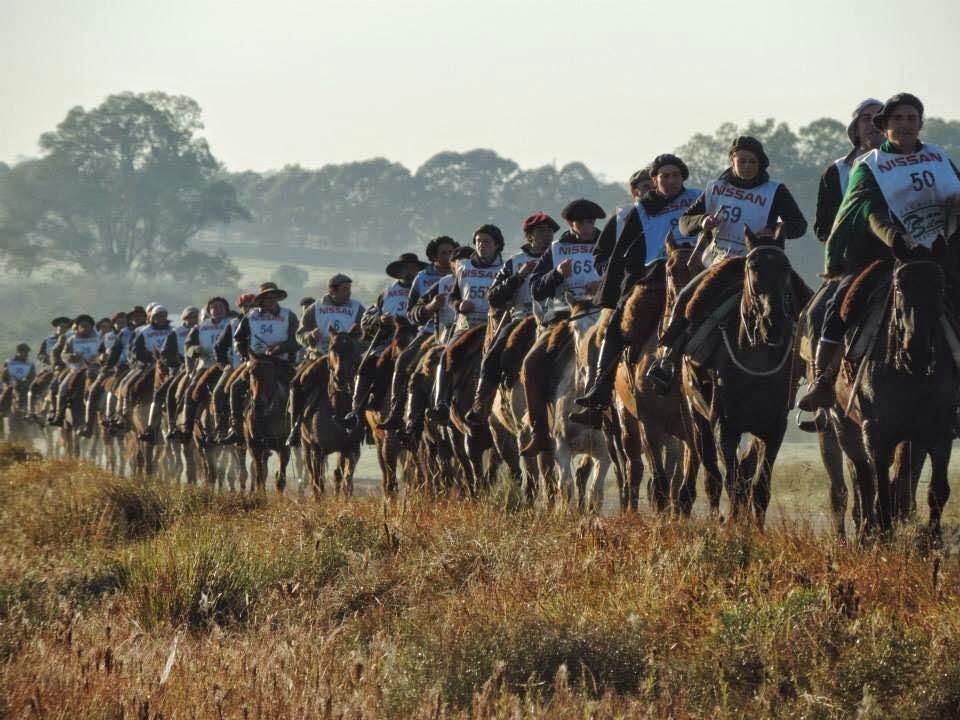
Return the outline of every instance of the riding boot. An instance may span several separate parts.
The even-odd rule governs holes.
[[[433,422],[439,425],[446,425],[449,421],[449,406],[451,390],[450,385],[446,380],[445,358],[442,355],[436,371],[435,382],[435,399],[434,406],[427,409],[427,414]]]
[[[78,433],[82,436],[88,438],[92,436],[94,427],[94,417],[96,413],[96,408],[99,398],[101,390],[101,384],[99,378],[91,386],[85,408],[84,424]]]
[[[659,340],[659,345],[667,349],[658,363],[653,364],[648,370],[645,376],[654,386],[655,392],[660,395],[667,395],[673,387],[678,365],[682,357],[685,344],[685,335],[688,323],[682,315],[678,314],[672,318],[667,328]]]
[[[180,435],[177,426],[178,405],[176,388],[180,385],[180,380],[175,380],[169,386],[166,391],[165,404],[167,424],[168,429],[164,437],[168,441],[180,439]]]
[[[465,414],[465,419],[470,428],[476,429],[481,428],[486,424],[498,387],[498,382],[496,378],[489,378],[481,375],[478,384],[473,404],[469,411]]]
[[[609,405],[617,369],[625,343],[621,331],[612,332],[608,331],[605,335],[599,351],[596,367],[595,377],[592,385],[583,396],[577,398],[576,403],[590,410],[601,410]]]
[[[545,379],[537,378],[538,382],[530,382],[529,378],[524,387],[527,405],[527,410],[532,432],[532,438],[520,449],[520,454],[525,457],[534,457],[543,452],[552,450],[554,446],[549,433],[549,427],[546,415]]]
[[[192,399],[192,387],[188,387],[185,392],[183,406],[184,421],[182,428],[171,425],[167,435],[167,440],[174,440],[185,441],[189,440],[192,434],[196,411],[196,404]]]
[[[355,385],[352,409],[344,418],[344,426],[349,429],[355,429],[361,426],[361,417],[367,406],[371,390],[375,377],[376,364],[368,359],[359,369]]]
[[[427,394],[418,386],[412,386],[409,395],[409,412],[407,421],[405,425],[404,432],[407,437],[411,439],[419,437],[423,427],[425,412],[428,400]]]
[[[138,434],[138,439],[142,441],[149,442],[155,440],[156,432],[156,425],[159,420],[159,414],[160,406],[159,401],[155,398],[151,402],[149,410],[146,428],[142,432]]]
[[[239,444],[242,440],[243,410],[240,396],[242,389],[240,382],[236,382],[230,387],[229,398],[229,405],[230,427],[227,433],[220,440],[221,444]]]
[[[66,385],[68,384],[65,379],[61,384],[60,388],[55,396],[55,401],[54,408],[48,419],[48,425],[56,427],[60,427],[64,424],[67,401],[66,402],[67,389]]]
[[[834,386],[842,355],[842,344],[821,338],[817,348],[814,365],[815,377],[813,384],[798,402],[798,408],[804,411],[812,411],[819,408],[830,408],[835,401],[835,390]]]
[[[390,409],[387,418],[377,425],[378,429],[385,430],[401,430],[403,427],[403,420],[404,410],[406,403],[406,396],[405,389],[407,381],[406,373],[396,369],[392,380]]]

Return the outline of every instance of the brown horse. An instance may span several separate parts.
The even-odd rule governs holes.
[[[316,369],[311,372],[312,385],[301,430],[302,445],[306,454],[306,461],[314,495],[318,498],[324,491],[326,465],[328,456],[335,453],[340,456],[334,474],[335,493],[350,496],[353,490],[353,477],[360,454],[360,437],[355,433],[351,433],[344,427],[343,418],[351,410],[353,382],[361,359],[361,349],[357,340],[349,334],[331,329],[328,353],[316,362]]]
[[[782,228],[770,239],[760,239],[745,227],[746,256],[728,259],[712,268],[697,291],[704,298],[700,304],[696,293],[687,309],[688,319],[717,297],[713,281],[729,283],[732,278],[741,290],[739,300],[719,325],[719,344],[705,366],[693,367],[687,359],[684,364],[684,393],[693,414],[715,426],[719,439],[719,455],[724,461],[724,480],[731,506],[731,518],[740,519],[751,503],[758,526],[763,528],[770,499],[772,470],[786,431],[787,414],[793,403],[799,370],[794,350],[796,318],[809,295],[800,288],[783,247]],[[712,432],[703,433],[697,450],[705,466],[717,463],[717,453],[711,453]],[[744,432],[753,435],[750,451],[741,459],[738,455],[738,446]]]
[[[944,267],[956,251],[959,238],[955,235],[948,244],[939,239],[930,253],[917,252],[912,260],[896,263],[882,329],[856,373],[847,364],[836,381],[838,406],[832,413],[845,452],[856,463],[869,463],[872,474],[860,479],[855,491],[859,493],[862,517],[861,536],[878,527],[885,532],[891,528],[894,515],[908,513],[915,487],[908,472],[898,491],[892,486],[889,468],[898,444],[908,440],[916,458],[931,457],[932,475],[928,498],[930,535],[939,541],[941,513],[950,494],[947,473],[950,458],[958,379],[957,365],[947,336],[957,337],[946,311],[948,280]],[[840,408],[852,409],[844,418]]]
[[[243,417],[243,434],[252,462],[251,490],[265,491],[269,457],[272,450],[278,455],[279,465],[275,478],[276,491],[282,494],[286,485],[286,472],[290,451],[285,442],[289,429],[286,409],[287,389],[281,378],[285,375],[286,369],[278,366],[282,361],[264,357],[251,356],[248,362],[249,372],[249,394]]]
[[[620,445],[623,449],[625,486],[621,488],[621,509],[637,510],[644,469],[640,458],[645,458],[651,473],[647,499],[655,510],[662,512],[671,507],[675,513],[690,516],[696,495],[696,478],[700,464],[696,453],[692,417],[677,385],[665,397],[657,393],[645,375],[649,367],[657,361],[656,342],[658,324],[661,331],[669,318],[677,293],[690,279],[692,271],[688,264],[693,248],[675,245],[671,234],[666,240],[667,259],[654,267],[645,281],[635,286],[626,302],[622,322],[622,331],[629,344],[628,359],[619,367],[615,386],[620,434]],[[719,501],[719,477],[710,493],[711,509],[717,513]]]

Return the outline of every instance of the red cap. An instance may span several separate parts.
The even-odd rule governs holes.
[[[252,303],[254,299],[253,293],[247,293],[242,293],[237,297],[235,305],[237,306],[248,305]]]
[[[542,211],[538,211],[527,216],[522,223],[521,228],[524,233],[529,232],[539,225],[547,225],[555,232],[561,228],[549,215]]]

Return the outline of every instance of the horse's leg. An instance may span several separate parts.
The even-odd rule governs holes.
[[[278,494],[283,494],[286,486],[287,476],[287,468],[290,458],[290,449],[281,439],[278,452],[279,458],[279,465],[276,477],[276,489]]]
[[[669,506],[669,492],[667,474],[663,461],[662,452],[665,446],[665,437],[659,428],[652,426],[652,424],[642,423],[640,429],[644,454],[649,464],[651,475],[648,487],[648,501],[652,509],[659,513],[665,512]]]
[[[577,507],[580,512],[584,512],[588,510],[587,495],[587,491],[590,475],[593,469],[593,460],[587,456],[583,456],[576,464],[575,473],[575,478],[577,497]]]
[[[640,433],[639,424],[632,419],[622,423],[621,435],[625,468],[625,483],[621,490],[620,505],[623,512],[630,511],[637,512],[639,504],[639,492],[643,481],[644,469],[643,460],[644,450],[643,443]]]
[[[912,496],[912,464],[911,459],[917,446],[913,443],[907,442],[900,442],[894,452],[892,478],[892,514],[895,521],[906,522],[911,512]],[[923,455],[919,450],[917,454]]]
[[[700,466],[697,454],[691,446],[683,443],[683,451],[681,475],[681,481],[676,493],[676,501],[675,510],[679,516],[690,517],[696,498],[696,481]]]
[[[729,423],[721,420],[719,424],[720,436],[720,448],[724,463],[724,482],[730,503],[731,519],[735,521],[739,519],[741,511],[748,498],[748,486],[742,477],[739,468],[738,448],[741,437],[741,433]]]
[[[707,492],[711,516],[720,517],[720,505],[722,489],[722,475],[719,465],[719,455],[713,429],[708,420],[694,411],[690,413],[694,420],[693,437],[696,451],[705,472],[705,485]]]
[[[932,472],[930,485],[928,491],[929,520],[928,527],[931,539],[938,544],[941,540],[941,515],[950,494],[950,489],[948,479],[948,469],[952,447],[952,442],[949,438],[942,443],[930,448],[931,468]]]
[[[890,530],[892,525],[892,504],[890,474],[890,465],[895,448],[895,444],[887,438],[882,436],[876,420],[866,419],[863,423],[863,431],[867,453],[870,459],[877,486],[877,495],[876,508],[881,531],[887,534]]]
[[[763,439],[763,447],[759,449],[758,465],[752,492],[755,517],[759,529],[763,530],[771,496],[771,482],[773,467],[782,444],[784,434],[786,430],[786,418],[785,416],[783,426],[771,435]]]
[[[845,538],[845,518],[848,496],[848,492],[844,476],[843,457],[836,431],[832,424],[828,424],[826,428],[818,433],[818,442],[822,461],[830,483],[830,499],[835,533],[839,539]]]

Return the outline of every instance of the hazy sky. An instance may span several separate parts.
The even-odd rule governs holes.
[[[960,119],[960,3],[953,0],[855,0],[606,2],[495,0],[314,1],[262,0],[0,0],[0,161],[37,153],[38,134],[55,126],[73,105],[94,106],[111,92],[160,90],[188,95],[200,102],[213,151],[231,170],[277,168],[294,162],[311,167],[384,155],[413,169],[437,151],[488,147],[526,167],[580,160],[609,178],[621,179],[659,152],[674,149],[696,131],[712,132],[720,123],[772,116],[796,126],[825,115],[845,119],[858,100],[908,89],[922,96],[931,115]]]

